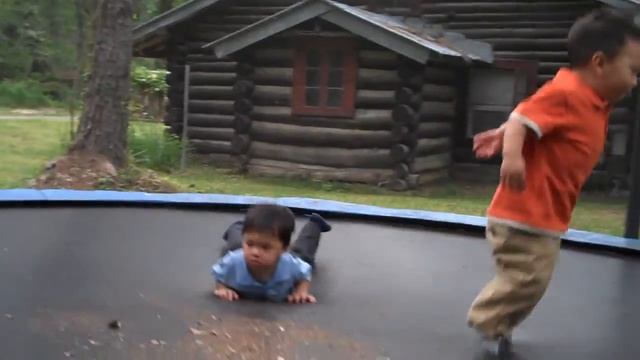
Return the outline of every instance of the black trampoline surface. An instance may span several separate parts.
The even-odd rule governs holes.
[[[481,237],[440,231],[418,226],[403,226],[329,218],[335,229],[323,235],[312,289],[320,303],[313,305],[289,305],[252,302],[223,303],[213,297],[209,270],[218,253],[226,226],[243,215],[235,212],[149,208],[77,207],[73,208],[7,208],[0,211],[0,359],[260,359],[271,360],[314,359],[360,359],[443,360],[474,359],[477,351],[476,335],[465,326],[467,308],[479,290],[492,275],[489,247]],[[640,355],[640,262],[637,257],[563,248],[552,285],[533,315],[514,333],[514,359],[536,359],[555,360],[638,359]],[[120,330],[109,329],[108,324],[115,319],[123,323]]]

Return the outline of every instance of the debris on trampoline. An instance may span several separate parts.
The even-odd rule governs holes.
[[[73,336],[76,346],[63,352],[66,358],[108,358],[153,359],[170,354],[179,354],[183,359],[201,358],[220,360],[306,359],[324,351],[336,360],[377,359],[381,350],[372,345],[351,339],[347,336],[330,332],[315,326],[305,326],[289,321],[280,321],[276,322],[246,317],[226,317],[225,320],[197,321],[185,330],[184,336],[173,341],[140,334],[129,335],[124,331],[109,334],[97,331],[98,316],[73,312],[46,312],[38,319],[32,319],[30,327],[49,337],[56,337],[58,332]]]

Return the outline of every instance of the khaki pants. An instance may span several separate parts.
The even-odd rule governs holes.
[[[503,335],[507,335],[529,315],[543,296],[551,279],[560,248],[561,238],[530,233],[490,221],[487,227],[487,237],[493,249],[496,273],[495,277],[487,284],[474,301],[468,313],[468,322],[470,326],[478,330],[486,336],[492,338]]]

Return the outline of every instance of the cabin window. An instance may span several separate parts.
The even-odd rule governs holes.
[[[319,40],[315,39],[306,39],[297,48],[294,64],[293,106],[292,110],[294,115],[345,117],[352,117],[355,110],[355,95],[357,66],[354,46],[353,42],[336,39],[325,39]]]
[[[477,133],[498,127],[506,121],[514,107],[519,102],[535,89],[537,76],[537,65],[532,62],[517,60],[497,60],[493,67],[489,69],[474,69],[470,72],[468,110],[466,128],[466,137],[471,138]]]

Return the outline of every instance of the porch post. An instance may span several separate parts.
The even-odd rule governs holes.
[[[636,99],[634,115],[631,126],[633,131],[631,141],[632,150],[630,182],[630,195],[627,209],[625,229],[625,237],[629,238],[638,239],[640,230],[640,90],[636,89],[635,94]]]

